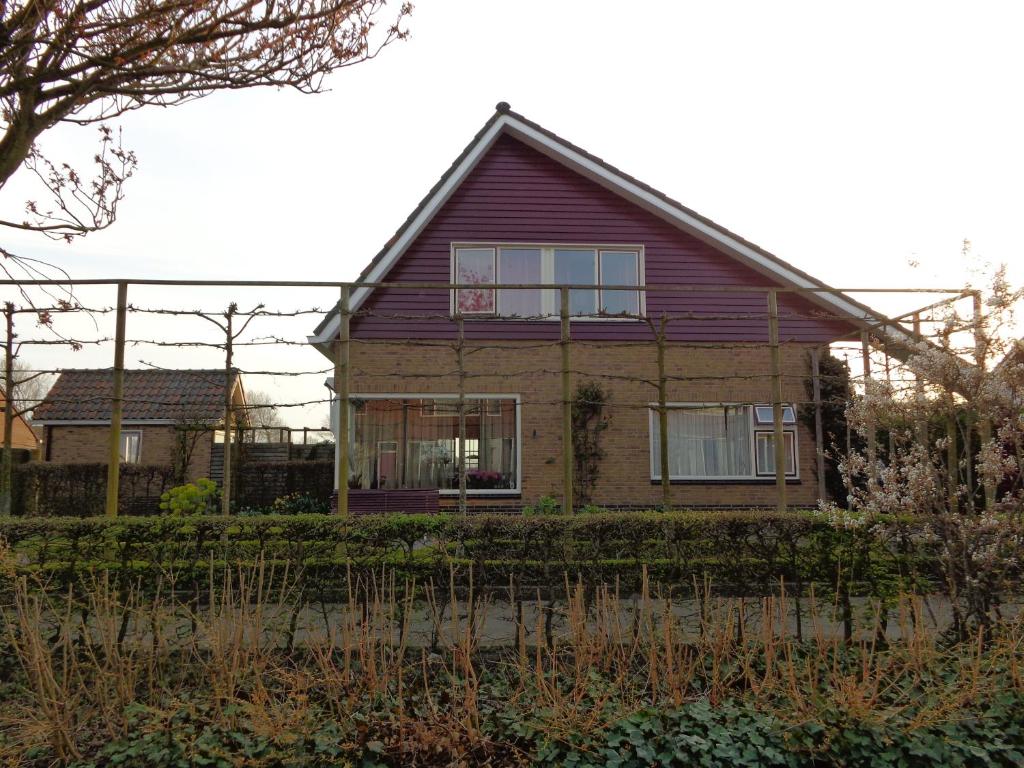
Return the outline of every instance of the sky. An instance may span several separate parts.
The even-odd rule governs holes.
[[[76,277],[345,280],[355,278],[501,102],[824,281],[839,287],[956,286],[983,279],[981,265],[1007,263],[1012,282],[1024,281],[1024,230],[1017,225],[1024,203],[1024,102],[1019,98],[1024,51],[1018,40],[1024,7],[1011,3],[570,2],[419,0],[409,23],[411,38],[386,49],[376,60],[337,72],[328,79],[329,92],[311,96],[271,89],[221,93],[175,109],[146,108],[119,121],[125,142],[140,157],[115,226],[68,246],[27,235],[6,236],[5,244],[24,254],[55,262]],[[231,299],[286,308],[329,306],[336,298],[328,291],[250,293],[177,289],[136,293],[132,300],[218,308]],[[94,129],[69,127],[49,131],[42,148],[53,158],[86,159],[95,149]],[[157,360],[193,368],[218,361],[202,352],[140,351],[129,355],[129,365]],[[301,384],[278,377],[257,384],[299,398],[321,396],[322,376]],[[0,213],[17,216],[29,191],[16,181],[0,191]],[[281,358],[297,369],[315,369],[327,362],[312,350],[291,348]],[[167,318],[132,319],[137,335],[171,333]],[[108,349],[76,352],[75,366],[107,365]],[[288,327],[297,341],[316,324],[311,315]],[[56,350],[31,351],[39,365],[58,364]],[[110,291],[81,294],[86,302],[111,303]],[[306,409],[291,422],[323,420],[318,411]],[[972,244],[970,261],[960,255],[965,238]],[[879,297],[882,310],[893,311],[892,298]]]

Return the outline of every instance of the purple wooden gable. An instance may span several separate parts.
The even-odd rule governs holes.
[[[477,241],[644,245],[646,281],[648,285],[703,285],[770,286],[779,284],[510,136],[502,135],[384,278],[385,282],[450,282],[451,243]],[[653,317],[694,313],[705,315],[760,313],[760,318],[677,320],[670,325],[670,338],[679,341],[768,341],[766,293],[649,292],[647,296],[647,315]],[[456,325],[446,317],[450,310],[448,291],[376,289],[360,309],[368,315],[353,320],[352,334],[362,338],[453,338]],[[780,334],[783,341],[825,342],[850,333],[852,325],[826,316],[826,312],[800,296],[779,294]],[[559,337],[559,322],[466,318],[465,327],[468,338],[555,339]],[[650,329],[642,321],[573,322],[573,338],[623,340],[650,338]]]

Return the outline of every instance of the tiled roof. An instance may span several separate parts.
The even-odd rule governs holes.
[[[183,370],[145,369],[141,370],[125,370],[123,420],[217,421],[222,418],[224,409],[225,373],[224,369]],[[73,369],[63,371],[43,401],[34,411],[34,421],[110,421],[113,391],[113,371],[109,369]],[[232,388],[238,380],[238,373],[234,372]]]

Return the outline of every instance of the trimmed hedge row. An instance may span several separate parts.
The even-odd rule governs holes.
[[[563,516],[453,515],[372,515],[343,519],[333,515],[76,518],[11,518],[0,520],[0,535],[13,550],[18,570],[71,579],[85,570],[99,568],[136,577],[153,577],[173,571],[188,578],[203,578],[212,565],[253,563],[260,557],[325,586],[385,565],[409,576],[447,581],[454,566],[460,580],[472,576],[475,585],[508,586],[512,579],[522,586],[561,583],[565,573],[589,581],[637,580],[644,566],[658,583],[692,586],[694,578],[710,578],[719,589],[763,591],[777,587],[780,579],[797,586],[812,583],[859,585],[856,589],[873,594],[886,588],[915,589],[934,574],[932,552],[915,542],[913,521],[908,521],[905,541],[883,547],[868,532],[857,529],[837,529],[815,513],[729,512],[646,512]]]
[[[295,493],[301,493],[319,501],[329,502],[333,494],[335,477],[333,458],[329,459],[274,461],[245,461],[238,467],[235,503],[240,510],[248,507],[269,508],[276,499]]]
[[[85,463],[65,464],[45,462],[32,462],[14,467],[13,509],[20,515],[61,517],[103,514],[106,500],[107,463]],[[175,484],[173,467],[162,465],[122,464],[120,468],[119,514],[157,513],[161,494]]]

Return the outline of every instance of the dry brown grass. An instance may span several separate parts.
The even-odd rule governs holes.
[[[835,628],[837,618],[812,597],[799,641],[789,627],[792,601],[785,593],[758,599],[720,598],[705,583],[692,586],[699,612],[688,620],[645,574],[639,595],[623,597],[615,584],[592,587],[564,580],[560,630],[552,632],[544,611],[516,624],[513,643],[499,652],[481,645],[492,597],[456,589],[455,574],[446,585],[399,582],[387,572],[350,580],[345,604],[322,612],[323,632],[301,634],[294,604],[302,603],[288,574],[273,574],[261,564],[253,568],[209,573],[203,605],[162,585],[153,593],[116,585],[103,573],[71,593],[51,594],[22,578],[14,581],[13,600],[3,612],[7,641],[18,668],[16,695],[0,705],[0,726],[8,735],[1,758],[13,766],[30,746],[46,745],[61,765],[78,757],[96,739],[115,739],[127,732],[132,704],[167,713],[200,696],[225,723],[243,714],[258,732],[282,737],[303,732],[326,715],[342,723],[373,710],[379,721],[365,728],[411,754],[436,752],[469,755],[482,764],[499,747],[488,743],[480,719],[500,678],[506,706],[515,711],[543,711],[552,736],[588,733],[607,725],[610,718],[648,706],[675,707],[702,697],[714,703],[741,696],[795,721],[837,708],[859,718],[885,718],[912,706],[914,726],[951,718],[966,704],[1007,686],[1024,692],[1022,622],[1005,622],[995,637],[947,646],[927,621],[920,597],[900,598],[893,623],[900,639],[884,643],[876,631],[864,631],[851,646]],[[429,619],[433,644],[411,643],[413,614],[418,605]]]

